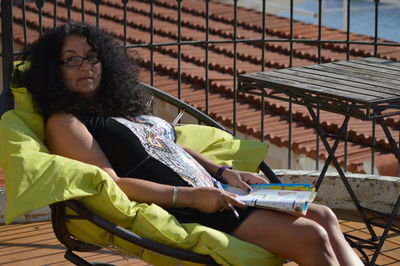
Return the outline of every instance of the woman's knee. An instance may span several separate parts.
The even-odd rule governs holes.
[[[301,241],[300,246],[301,244],[302,255],[298,258],[297,262],[301,265],[338,265],[337,259],[332,246],[329,239],[329,235],[325,228],[316,222],[310,221],[303,229],[304,234]]]
[[[319,224],[315,222],[310,221],[305,225],[303,226],[302,231],[301,229],[303,235],[302,238],[305,243],[310,249],[319,248],[320,250],[324,248],[328,248],[330,244],[329,240],[329,236],[328,233],[324,227]]]
[[[322,205],[315,205],[314,203],[314,207],[312,210],[313,214],[312,215],[316,216],[316,221],[322,224],[331,225],[338,225],[338,222],[336,214],[334,213],[332,209],[326,206]]]

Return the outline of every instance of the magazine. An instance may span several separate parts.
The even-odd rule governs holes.
[[[253,188],[249,194],[238,188],[223,184],[223,188],[227,191],[237,195],[237,199],[249,206],[255,207],[272,209],[281,211],[298,212],[306,214],[308,208],[308,204],[314,200],[316,196],[316,193],[310,184],[259,184],[249,185]]]

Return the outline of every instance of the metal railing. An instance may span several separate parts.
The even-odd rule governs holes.
[[[148,74],[147,82],[156,88],[167,75],[176,87],[176,95],[180,98],[184,98],[186,87],[201,88],[203,101],[200,105],[205,114],[214,113],[215,105],[211,99],[211,95],[216,94],[226,98],[224,103],[232,103],[232,118],[222,122],[236,133],[238,129],[238,104],[247,104],[252,108],[260,111],[259,138],[263,141],[269,141],[266,115],[280,115],[275,111],[270,111],[271,104],[265,98],[253,99],[237,93],[237,74],[258,71],[334,61],[328,53],[337,54],[339,59],[367,56],[385,57],[381,50],[400,47],[400,43],[379,39],[379,11],[384,1],[374,0],[374,33],[372,37],[351,34],[351,20],[352,0],[346,0],[346,32],[335,31],[337,39],[325,38],[331,30],[322,25],[324,0],[315,0],[318,4],[318,25],[306,25],[294,19],[295,8],[294,1],[290,0],[288,19],[268,14],[269,0],[259,0],[259,11],[249,11],[238,6],[243,0],[233,0],[226,4],[208,0],[199,1],[189,0],[100,0],[86,1],[82,0],[46,1],[40,0],[32,1],[22,0],[16,1],[6,0],[1,2],[3,78],[3,87],[5,91],[9,89],[13,58],[20,52],[13,45],[25,46],[48,29],[70,20],[86,21],[105,28],[126,47],[127,51],[138,50],[142,55],[143,66]],[[284,112],[288,125],[287,134],[288,168],[292,167],[292,145],[293,125],[299,121],[294,114],[293,105],[289,103]],[[375,148],[375,123],[371,129],[373,139],[371,157],[372,164],[370,172],[374,172],[375,152],[389,152],[379,147]],[[319,170],[320,142],[315,133],[315,169]],[[344,169],[348,164],[348,142],[346,135],[344,162]],[[4,92],[1,100],[8,103],[13,99]],[[196,52],[191,55],[189,47]],[[220,75],[223,84],[218,80]],[[400,54],[395,59],[400,60]],[[304,48],[312,50],[306,52]]]

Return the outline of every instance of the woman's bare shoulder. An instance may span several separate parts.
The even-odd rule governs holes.
[[[72,114],[59,112],[52,115],[47,119],[45,126],[45,143],[50,144],[55,140],[61,141],[66,138],[75,138],[80,136],[85,135],[85,126],[81,123],[77,117]]]
[[[59,155],[97,166],[101,168],[114,178],[118,177],[113,170],[111,165],[93,137],[82,122],[74,115],[66,113],[56,113],[49,117],[46,123],[45,138],[45,143],[51,152],[51,153]]]
[[[46,126],[50,126],[57,125],[74,122],[77,119],[73,114],[61,112],[58,112],[53,114],[47,119],[46,124]]]
[[[59,133],[65,130],[70,129],[74,129],[81,128],[82,124],[77,117],[72,114],[68,113],[66,113],[58,112],[51,115],[47,120],[45,126],[45,135],[54,131],[57,133]]]

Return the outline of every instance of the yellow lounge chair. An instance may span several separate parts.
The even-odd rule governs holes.
[[[152,264],[159,265],[194,264],[249,265],[282,265],[282,259],[255,245],[242,241],[224,233],[198,224],[180,224],[174,217],[155,204],[143,204],[130,201],[106,173],[97,167],[59,156],[50,154],[43,144],[43,119],[33,108],[29,93],[22,87],[12,88],[16,108],[5,113],[0,121],[0,165],[4,170],[6,181],[6,222],[10,223],[16,217],[28,211],[50,205],[52,206],[54,233],[67,248],[66,257],[79,266],[87,262],[74,254],[72,250],[87,251],[105,246],[116,248],[125,254],[139,257]],[[178,142],[182,145],[196,145],[201,142],[204,147],[193,147],[218,163],[232,164],[236,168],[246,170],[255,170],[266,153],[266,145],[258,142],[237,140],[225,131],[207,126],[190,125],[177,127]],[[197,111],[179,100],[171,97],[170,103],[178,102],[178,106],[194,116]],[[191,141],[193,126],[196,132],[204,131],[206,141]],[[223,128],[210,118],[199,112],[199,118],[207,124]],[[154,88],[146,85],[156,97],[166,100],[168,95]],[[248,151],[254,156],[249,161]],[[227,154],[232,155],[232,159],[226,160]],[[6,96],[7,90],[3,90],[2,98]],[[278,181],[275,176],[271,176],[272,181]],[[260,168],[265,169],[266,165],[261,164]],[[254,159],[257,152],[259,161]]]

